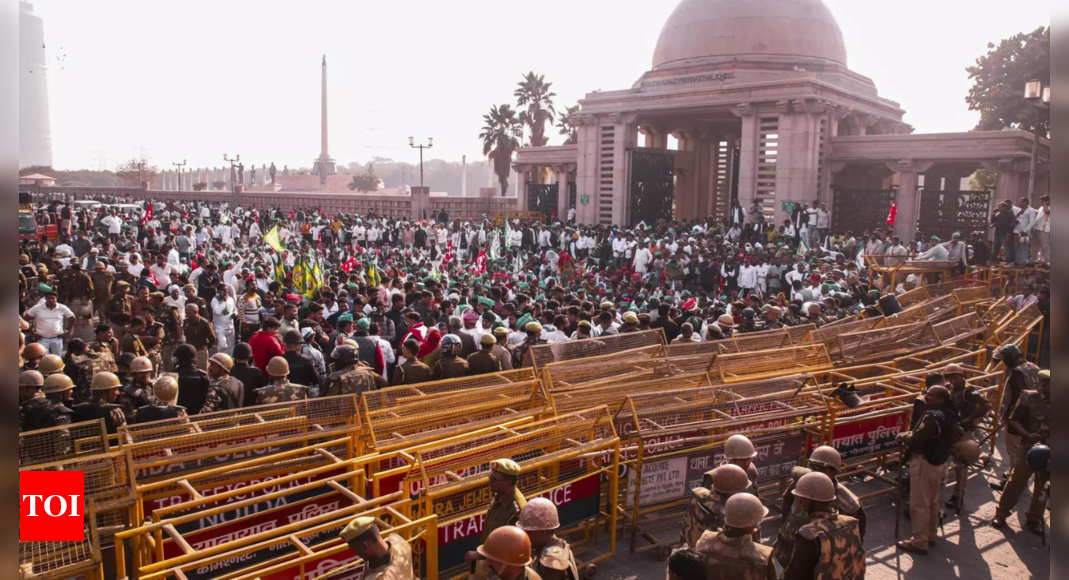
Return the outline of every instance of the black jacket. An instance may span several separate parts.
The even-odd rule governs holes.
[[[284,356],[290,367],[290,372],[288,379],[291,384],[318,388],[320,385],[320,378],[317,370],[312,362],[309,358],[298,352],[287,352]]]
[[[257,399],[255,391],[266,386],[266,382],[263,375],[262,371],[255,367],[247,364],[236,363],[231,372],[231,376],[243,384],[244,396],[244,406],[249,407],[254,406]]]
[[[178,405],[189,410],[190,415],[198,414],[203,407],[210,385],[210,380],[208,374],[190,364],[179,366],[177,370],[179,389]]]

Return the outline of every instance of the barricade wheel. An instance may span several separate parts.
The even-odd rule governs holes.
[[[592,564],[582,568],[581,575],[584,580],[592,580],[596,577],[598,570],[597,565]]]
[[[673,550],[672,546],[667,545],[663,545],[658,549],[657,556],[658,561],[662,562],[667,561],[671,557]]]

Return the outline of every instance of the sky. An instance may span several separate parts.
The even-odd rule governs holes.
[[[144,157],[162,169],[184,160],[192,167],[223,167],[223,154],[238,155],[249,165],[310,166],[319,153],[321,57],[326,54],[329,63],[330,153],[339,163],[366,162],[375,156],[418,163],[418,152],[408,149],[408,137],[436,139],[428,158],[482,160],[480,129],[491,105],[515,102],[512,93],[525,72],[535,71],[551,82],[561,110],[593,91],[628,89],[648,68],[663,24],[675,6],[675,0],[541,0],[535,3],[494,0],[295,1],[201,0],[37,0],[34,11],[43,18],[51,66],[49,76],[55,168],[62,169],[112,169],[126,159]],[[970,85],[965,69],[994,41],[1050,24],[1053,1],[1041,0],[827,0],[846,38],[850,69],[874,79],[881,95],[900,103],[918,132],[970,131],[979,119],[963,102]],[[551,145],[562,140],[553,129]]]

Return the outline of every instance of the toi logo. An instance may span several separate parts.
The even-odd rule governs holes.
[[[46,541],[79,542],[85,540],[84,497],[84,472],[20,472],[20,541]]]

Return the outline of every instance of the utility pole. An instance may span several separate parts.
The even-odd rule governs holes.
[[[187,161],[183,159],[183,162],[179,163],[172,163],[177,169],[177,184],[176,191],[182,191],[182,168],[187,165]]]
[[[415,142],[414,137],[410,137],[410,146],[411,148],[420,150],[420,186],[421,190],[420,203],[420,213],[421,219],[425,219],[424,203],[423,198],[422,191],[424,187],[424,149],[433,149],[433,138],[428,138],[428,145],[416,145]]]

